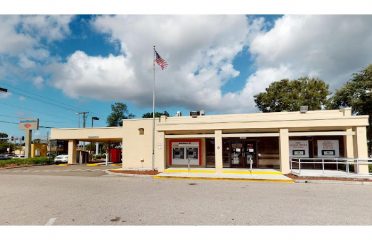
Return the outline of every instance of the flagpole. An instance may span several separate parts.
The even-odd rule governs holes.
[[[152,129],[153,133],[152,140],[152,169],[155,170],[155,62],[156,58],[155,49],[155,44],[153,47],[154,52],[153,67],[153,122]]]

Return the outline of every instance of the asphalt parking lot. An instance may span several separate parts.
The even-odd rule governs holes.
[[[122,164],[111,164],[107,166],[103,165],[94,166],[84,165],[73,165],[61,164],[59,165],[36,166],[28,167],[23,167],[8,169],[0,169],[0,174],[23,175],[39,175],[62,176],[73,176],[92,177],[96,177],[106,175],[105,171],[108,169],[113,169],[120,168]]]
[[[105,166],[93,167],[71,166],[65,167],[54,166],[30,167],[28,171],[0,170],[0,202],[1,208],[0,225],[188,225],[368,225],[372,224],[372,212],[371,208],[372,190],[372,185],[324,184],[253,183],[255,182],[227,181],[153,179],[149,177],[126,177],[105,174]],[[78,171],[71,170],[83,169]]]

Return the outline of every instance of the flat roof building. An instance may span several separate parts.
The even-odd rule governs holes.
[[[349,107],[338,110],[326,110],[298,112],[285,112],[242,114],[230,114],[193,116],[161,117],[156,119],[155,128],[155,156],[154,167],[161,172],[170,167],[186,167],[215,168],[217,172],[225,168],[259,168],[270,168],[279,169],[284,174],[290,172],[290,157],[323,157],[368,158],[366,128],[368,124],[368,116],[353,116]],[[122,142],[122,166],[126,169],[152,169],[152,119],[123,119],[123,127],[51,129],[51,139],[68,140],[69,163],[76,163],[76,147],[77,141],[103,142]],[[358,173],[368,173],[368,165],[358,166]]]

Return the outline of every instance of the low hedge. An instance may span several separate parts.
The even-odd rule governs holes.
[[[53,159],[49,159],[48,157],[37,157],[33,158],[15,158],[7,160],[0,160],[0,167],[14,166],[14,165],[18,166],[29,165],[48,165],[53,164]]]

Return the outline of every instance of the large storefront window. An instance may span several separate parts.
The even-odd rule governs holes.
[[[309,141],[307,140],[290,140],[289,143],[289,155],[290,157],[299,158],[303,157],[304,158],[308,158],[309,156]]]
[[[339,151],[340,150],[339,145],[339,141],[337,140],[319,140],[317,141],[318,151],[318,157],[338,157],[340,156]]]
[[[345,152],[343,140],[342,136],[312,136],[314,137],[295,138],[290,139],[289,144],[289,156],[292,158],[326,158],[345,157]]]
[[[187,165],[190,161],[190,165],[197,166],[201,165],[200,164],[200,141],[196,140],[198,141],[179,141],[171,142],[171,160],[170,164],[173,165]]]

